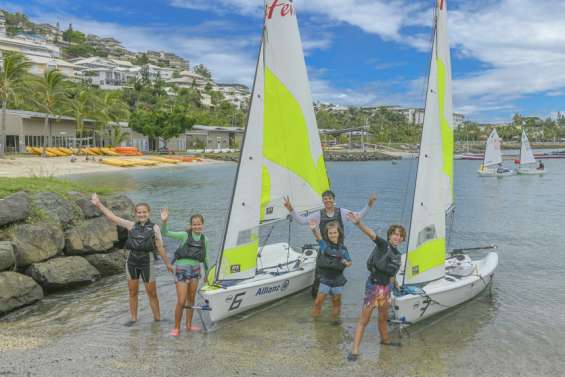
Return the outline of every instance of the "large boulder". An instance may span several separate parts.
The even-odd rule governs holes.
[[[29,196],[24,192],[18,192],[0,200],[0,227],[11,223],[25,220],[29,215],[29,211],[30,207],[29,202]]]
[[[97,217],[102,216],[102,214],[98,209],[98,208],[93,205],[90,200],[90,197],[82,193],[76,192],[70,192],[66,195],[80,208],[84,217],[88,219]]]
[[[80,209],[77,205],[66,200],[58,194],[50,192],[39,192],[34,195],[33,200],[33,204],[36,209],[42,212],[41,215],[47,217],[48,219],[58,223],[62,228],[66,229],[72,224],[80,220],[82,213]]]
[[[133,220],[134,210],[134,203],[126,195],[120,194],[108,196],[102,199],[103,204],[112,211],[118,216],[126,219]]]
[[[59,253],[64,248],[64,235],[61,229],[48,223],[42,224],[17,224],[10,232],[11,241],[14,246],[16,261],[18,266],[27,266],[31,264],[43,261],[53,257]]]
[[[127,256],[127,251],[122,249],[118,249],[110,253],[102,254],[98,254],[86,255],[84,258],[91,264],[104,276],[112,275],[124,272],[124,267],[126,262]]]
[[[10,271],[0,272],[0,314],[6,313],[20,307],[30,304],[43,298],[43,290],[33,279],[25,275]]]
[[[15,255],[12,243],[8,241],[0,241],[0,272],[8,269],[14,265],[16,261],[15,259]]]
[[[80,285],[93,282],[100,277],[100,272],[84,258],[77,256],[54,258],[42,263],[35,263],[28,267],[26,274],[30,276],[42,286],[45,290],[51,290]]]
[[[68,230],[65,235],[65,255],[80,255],[103,252],[113,249],[114,243],[118,241],[118,236],[116,226],[103,217],[96,218],[85,220],[80,224]]]

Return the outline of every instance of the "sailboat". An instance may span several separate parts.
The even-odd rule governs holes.
[[[501,177],[513,175],[514,171],[503,167],[502,164],[503,163],[501,149],[501,140],[495,128],[493,129],[486,142],[485,153],[483,163],[477,173],[482,177]]]
[[[315,117],[298,26],[295,7],[292,1],[269,0],[265,4],[264,23],[245,135],[243,141],[224,237],[216,265],[210,272],[207,284],[199,292],[205,302],[207,319],[215,322],[303,290],[313,284],[317,250],[302,247],[298,252],[287,243],[260,245],[259,226],[287,219],[288,212],[283,205],[284,196],[289,196],[297,211],[306,212],[322,208],[321,194],[330,187]]]
[[[446,0],[437,0],[434,18],[434,36],[422,135],[407,251],[402,257],[402,266],[397,276],[401,289],[393,294],[393,310],[396,320],[408,324],[417,322],[423,319],[469,300],[481,292],[491,281],[498,262],[498,255],[494,252],[490,252],[481,259],[473,260],[460,249],[456,255],[453,251],[448,256],[446,240],[447,229],[446,223],[454,208],[453,186],[454,130],[453,125],[450,54],[447,33],[447,8]]]
[[[542,175],[546,173],[545,167],[540,168],[539,166],[536,168],[531,165],[538,163],[533,154],[527,135],[523,129],[521,140],[521,144],[520,157],[519,165],[517,169],[517,174],[526,175]]]

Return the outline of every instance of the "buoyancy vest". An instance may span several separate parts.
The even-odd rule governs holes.
[[[344,229],[344,225],[342,220],[340,208],[335,207],[337,208],[334,208],[334,215],[330,218],[326,213],[325,209],[320,210],[320,219],[319,226],[320,232],[324,238],[326,235],[326,228],[327,224],[333,221],[334,221],[338,222],[342,230]]]
[[[325,250],[320,250],[317,259],[317,267],[321,277],[329,280],[344,281],[343,272],[346,267],[343,262],[343,245],[337,245],[327,242]]]
[[[125,245],[126,249],[130,250],[137,253],[148,253],[155,252],[156,249],[155,244],[155,235],[154,228],[155,224],[154,224],[149,220],[144,224],[139,223],[141,222],[136,222],[133,227],[128,233],[128,237]]]
[[[202,233],[199,241],[194,240],[192,236],[192,232],[187,232],[188,237],[186,242],[181,245],[175,252],[175,259],[190,259],[195,260],[200,262],[204,262],[205,237]]]
[[[376,245],[369,257],[367,261],[367,268],[371,275],[371,279],[376,280],[378,279],[378,275],[386,275],[389,277],[395,276],[398,271],[399,271],[401,263],[401,256],[399,251],[395,248],[390,246],[388,242],[386,244],[386,248],[380,247]]]

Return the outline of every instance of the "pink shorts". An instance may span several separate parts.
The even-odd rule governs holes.
[[[364,305],[367,306],[381,307],[386,304],[390,304],[391,300],[391,284],[383,285],[374,284],[369,279],[366,284],[365,290]]]

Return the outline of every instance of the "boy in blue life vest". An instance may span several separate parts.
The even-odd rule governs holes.
[[[319,254],[317,260],[317,266],[320,276],[319,290],[315,299],[312,315],[315,318],[320,315],[321,309],[327,295],[332,296],[332,319],[335,324],[340,324],[341,298],[343,287],[347,281],[344,276],[343,272],[345,268],[352,265],[351,258],[347,249],[343,244],[343,230],[337,221],[328,222],[324,229],[325,233],[322,237],[315,220],[311,219],[309,222],[309,226],[319,244]]]

